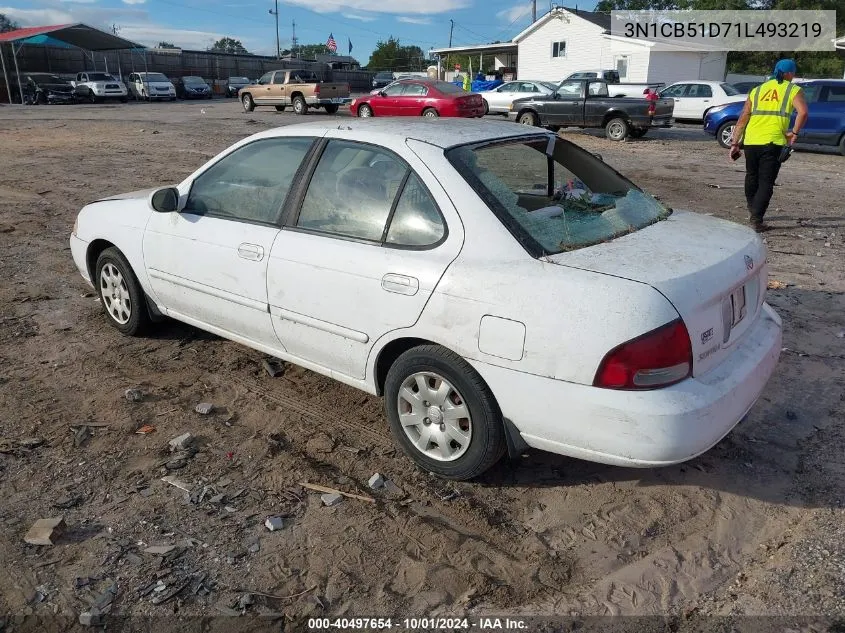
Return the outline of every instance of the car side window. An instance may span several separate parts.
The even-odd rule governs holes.
[[[258,81],[258,84],[262,85],[271,83],[273,75],[273,72],[268,72],[261,76]]]
[[[285,82],[286,75],[285,71],[276,71],[273,76],[272,83],[277,85],[280,84],[284,84]]]
[[[693,98],[708,98],[713,96],[711,87],[707,85],[703,84],[691,84],[687,93],[687,96]]]
[[[401,246],[422,247],[434,245],[439,242],[445,235],[445,226],[441,215],[434,201],[421,181],[416,174],[411,173],[398,200],[386,237],[386,244]]]
[[[588,95],[591,97],[607,97],[609,93],[608,92],[607,84],[602,81],[598,81],[594,82],[589,82],[588,87]]]
[[[825,96],[824,101],[829,103],[834,102],[840,103],[845,102],[845,86],[830,85],[826,87],[826,92]]]
[[[312,176],[296,224],[300,228],[341,236],[381,242],[390,212],[400,186],[408,170],[407,165],[393,154],[376,147],[359,143],[331,140],[327,145]]]
[[[313,143],[313,138],[265,138],[244,146],[227,155],[196,178],[191,187],[184,212],[220,217],[229,219],[272,224],[277,221],[284,201],[302,161]]]
[[[426,96],[428,91],[424,85],[420,84],[407,84],[402,95],[407,96]]]
[[[405,84],[399,83],[400,84],[395,84],[386,88],[383,92],[388,96],[399,96],[403,94],[405,88]]]
[[[677,98],[684,96],[687,88],[687,84],[680,84],[667,88],[662,94],[662,96]]]

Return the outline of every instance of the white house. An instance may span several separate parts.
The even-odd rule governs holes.
[[[725,75],[727,51],[706,51],[682,45],[659,43],[610,35],[611,17],[607,14],[557,7],[542,16],[513,38],[511,46],[516,45],[517,74],[519,78],[552,81],[559,81],[574,72],[597,69],[618,69],[622,82],[663,82],[667,84],[677,81],[696,79],[722,81]],[[489,55],[500,51],[488,50],[484,44],[472,47],[462,47],[464,53],[471,48],[473,52]],[[460,51],[453,49],[435,49],[431,52],[442,56]]]

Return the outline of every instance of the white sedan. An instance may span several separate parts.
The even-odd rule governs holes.
[[[486,114],[500,114],[509,115],[510,107],[514,100],[527,97],[553,94],[557,88],[556,84],[540,81],[519,80],[507,82],[491,90],[479,93],[484,100]]]
[[[708,110],[713,107],[739,101],[744,101],[747,97],[730,84],[723,82],[695,80],[675,83],[661,90],[659,94],[664,98],[671,98],[675,101],[674,118],[680,120],[688,120],[703,121]]]
[[[293,125],[256,134],[222,152],[176,186],[112,196],[83,207],[70,239],[73,260],[83,277],[97,289],[110,324],[126,335],[136,335],[165,315],[384,397],[386,416],[397,442],[421,467],[446,478],[465,479],[480,475],[507,452],[517,456],[526,446],[603,463],[643,467],[673,464],[703,453],[725,436],[756,402],[776,365],[781,348],[781,320],[763,300],[767,282],[766,247],[753,231],[733,223],[690,212],[670,210],[587,151],[548,132],[502,122],[375,119]]]

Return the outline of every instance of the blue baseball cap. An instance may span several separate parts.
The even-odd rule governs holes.
[[[793,59],[781,59],[776,64],[774,68],[774,76],[779,80],[783,78],[784,74],[789,73],[797,73],[797,65]]]

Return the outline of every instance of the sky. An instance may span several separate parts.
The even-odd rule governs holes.
[[[339,54],[346,54],[351,40],[353,56],[365,65],[378,41],[392,36],[398,38],[401,44],[420,46],[424,51],[449,45],[450,19],[454,20],[452,45],[484,43],[496,40],[507,41],[529,24],[531,19],[531,3],[527,1],[493,0],[278,0],[279,30],[282,50],[290,47],[294,20],[299,44],[325,43],[331,33],[337,42]],[[183,48],[205,50],[221,37],[228,36],[240,40],[251,53],[271,55],[275,52],[275,17],[268,12],[276,8],[273,0],[98,0],[0,0],[0,12],[23,26],[37,26],[77,22],[110,30],[115,24],[121,36],[147,46],[155,46],[162,40]],[[538,17],[549,10],[549,0],[537,0]],[[579,9],[593,9],[595,0],[577,3]]]

